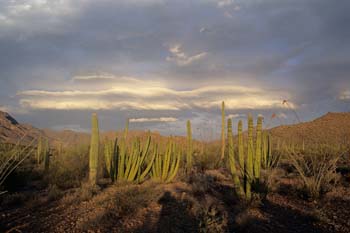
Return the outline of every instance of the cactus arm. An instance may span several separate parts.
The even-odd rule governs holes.
[[[151,168],[153,168],[153,166],[157,151],[156,150],[156,148],[152,155],[151,159],[148,164],[146,168],[140,176],[140,182],[142,182],[147,174],[150,172]]]
[[[175,177],[178,171],[180,163],[181,155],[180,151],[177,156],[176,163],[174,170],[171,174],[170,172],[168,179],[167,178],[166,182],[171,182]]]

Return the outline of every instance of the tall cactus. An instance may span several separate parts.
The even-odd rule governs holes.
[[[50,159],[50,153],[49,142],[47,138],[45,140],[45,145],[43,153],[44,166],[44,170],[46,174],[47,173],[49,169]]]
[[[40,164],[42,160],[43,150],[43,140],[41,134],[38,139],[37,148],[37,152],[36,156],[37,164]]]
[[[221,137],[221,160],[223,160],[225,155],[225,145],[226,147],[225,142],[225,105],[224,101],[222,101],[221,114],[222,120]]]
[[[191,170],[192,166],[192,161],[193,147],[192,136],[191,123],[188,119],[187,124],[187,151],[186,166],[186,170],[189,172]]]
[[[122,181],[134,182],[141,183],[149,173],[152,167],[155,157],[155,153],[150,155],[150,150],[151,138],[150,131],[145,143],[142,148],[140,138],[136,138],[136,139],[132,141],[132,145],[130,151],[128,150],[125,138],[123,138],[118,146],[119,150],[117,152],[116,160],[118,161],[117,163],[116,172],[117,180]],[[148,156],[148,159],[145,158]]]
[[[256,135],[256,144],[254,160],[254,178],[258,181],[260,177],[261,164],[262,148],[262,122],[263,118],[259,116],[257,120]]]
[[[114,181],[116,178],[116,169],[118,154],[117,137],[114,141],[112,140],[107,140],[104,146],[105,160],[106,169],[112,181]]]
[[[244,173],[243,174],[245,163],[244,147],[243,140],[243,136],[242,131],[243,125],[241,120],[239,120],[238,125],[238,157],[240,168],[242,172],[242,176]]]
[[[180,163],[181,156],[181,152],[171,138],[168,143],[167,146],[165,154],[163,156],[156,148],[156,157],[152,167],[152,172],[151,174],[153,179],[168,183],[172,181],[175,177],[178,171]]]
[[[253,156],[254,151],[253,134],[253,118],[249,113],[248,118],[248,137],[247,152],[246,165],[245,180],[247,181],[246,184],[245,190],[246,192],[246,199],[251,200],[251,185],[253,178]]]
[[[262,133],[262,164],[263,168],[266,168],[267,163],[268,159],[268,155],[269,137],[268,133],[265,129]]]
[[[232,128],[232,120],[230,119],[228,119],[227,124],[227,132],[228,148],[229,160],[230,168],[234,183],[237,194],[241,197],[243,196],[244,192],[243,188],[239,179],[239,176],[237,172],[235,160],[234,151],[233,141]]]
[[[89,157],[89,179],[91,184],[96,185],[97,183],[98,170],[99,152],[99,133],[98,118],[96,113],[92,113],[92,118],[91,125],[92,123],[91,136],[90,150]]]

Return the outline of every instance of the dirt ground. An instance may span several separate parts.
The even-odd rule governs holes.
[[[350,232],[350,190],[349,183],[345,180],[332,191],[328,193],[319,201],[311,201],[304,198],[295,189],[295,177],[285,177],[281,179],[277,190],[263,197],[256,197],[252,204],[247,205],[238,201],[233,190],[232,180],[221,171],[214,170],[201,174],[197,174],[185,182],[179,182],[168,184],[160,184],[152,182],[147,182],[141,185],[119,184],[103,184],[101,189],[91,191],[86,188],[65,191],[57,197],[47,190],[28,194],[26,199],[19,203],[13,202],[7,202],[0,207],[0,232],[118,232],[242,232],[279,232],[283,233],[308,232]]]

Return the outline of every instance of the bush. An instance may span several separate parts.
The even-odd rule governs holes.
[[[220,159],[220,145],[217,143],[207,143],[202,146],[204,147],[202,151],[203,152],[199,152],[195,153],[194,160],[195,160],[195,164],[199,169],[203,171],[206,170],[210,170],[218,168]]]
[[[86,145],[80,145],[65,149],[62,154],[54,157],[52,163],[50,164],[49,177],[49,185],[55,185],[59,188],[64,190],[72,188],[80,187],[84,178],[85,178],[88,170],[88,151],[89,147]]]
[[[341,153],[333,148],[325,146],[320,146],[320,147],[311,149],[302,153],[289,153],[288,156],[292,164],[301,178],[306,192],[313,199],[317,199],[324,193],[330,190],[331,187],[337,183],[339,177],[337,173],[336,174],[337,162],[340,157]]]

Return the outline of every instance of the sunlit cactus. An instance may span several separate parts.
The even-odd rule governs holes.
[[[239,120],[238,125],[238,158],[241,171],[244,171],[245,158],[244,151],[243,136],[242,131],[243,125],[241,120]],[[243,172],[242,173],[243,175]]]
[[[263,168],[266,168],[268,159],[268,157],[269,149],[268,151],[269,145],[269,136],[267,131],[265,131],[267,130],[263,131],[262,136],[262,164]]]
[[[188,119],[187,124],[187,152],[186,163],[186,167],[187,171],[190,171],[192,167],[192,161],[193,149],[192,134],[191,127],[191,123]]]
[[[37,147],[37,151],[36,156],[37,164],[40,164],[42,160],[43,152],[43,140],[41,134],[38,139]]]
[[[258,117],[257,121],[256,132],[256,142],[255,147],[254,166],[254,176],[256,180],[259,180],[260,176],[261,165],[262,147],[262,123],[263,119],[262,117]]]
[[[253,156],[254,151],[253,134],[253,118],[249,113],[248,118],[248,136],[247,151],[247,155],[245,167],[246,167],[245,176],[245,180],[247,180],[245,188],[246,195],[246,199],[249,200],[251,200],[252,195],[251,194],[251,185],[253,178]]]
[[[180,165],[181,153],[180,151],[172,139],[170,139],[167,145],[166,152],[162,155],[156,148],[156,154],[154,163],[152,167],[152,178],[159,181],[164,182],[170,182],[175,178],[178,171]]]
[[[45,173],[47,173],[49,169],[50,159],[50,153],[49,142],[47,138],[45,140],[45,145],[43,153],[44,169]]]
[[[234,148],[232,130],[232,120],[230,119],[228,119],[227,124],[227,134],[228,148],[228,152],[230,168],[232,176],[237,194],[241,197],[243,197],[244,193],[243,187],[241,185],[240,178],[239,180],[239,175],[237,171],[234,153]]]
[[[91,141],[90,145],[89,162],[89,179],[91,184],[96,185],[97,183],[98,170],[99,152],[99,133],[98,118],[96,113],[93,113],[92,116]]]
[[[221,160],[223,160],[225,155],[225,145],[226,147],[225,142],[225,104],[223,100],[222,103],[221,112],[222,116],[222,120],[221,137]]]
[[[150,172],[152,167],[155,156],[155,153],[150,154],[151,135],[149,131],[145,144],[141,148],[141,142],[140,138],[137,138],[132,141],[132,145],[129,151],[127,145],[125,138],[125,133],[118,146],[116,142],[114,148],[118,148],[115,151],[116,154],[115,159],[117,161],[117,165],[115,169],[115,173],[118,181],[123,181],[134,182],[138,183],[143,182],[146,177]]]
[[[104,146],[105,161],[106,169],[112,181],[114,181],[116,178],[116,167],[117,163],[118,153],[117,139],[113,140],[107,140]]]

